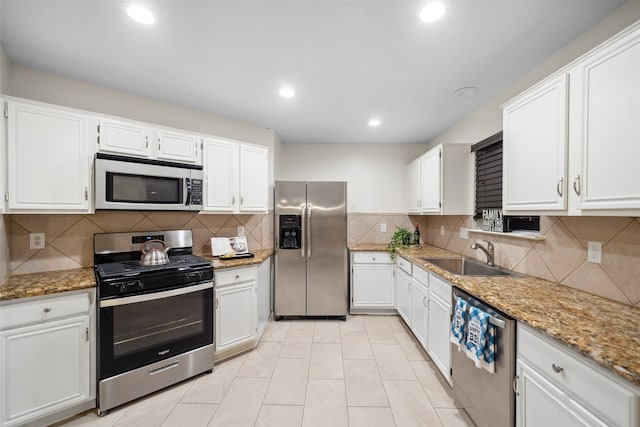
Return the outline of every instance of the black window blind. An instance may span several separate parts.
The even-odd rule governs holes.
[[[471,147],[471,151],[475,151],[476,155],[475,164],[475,210],[474,219],[482,218],[482,209],[502,209],[502,173],[503,165],[502,132],[488,138]]]

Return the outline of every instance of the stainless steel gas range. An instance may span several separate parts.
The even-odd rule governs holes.
[[[98,341],[97,398],[98,414],[103,415],[112,408],[204,372],[211,372],[214,366],[213,323],[213,268],[211,262],[192,254],[192,234],[190,230],[172,230],[147,232],[95,234],[94,239],[94,260],[98,291]],[[168,259],[157,265],[141,265],[141,248],[150,240],[159,240],[168,246]]]

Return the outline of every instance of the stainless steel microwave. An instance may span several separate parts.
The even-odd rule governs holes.
[[[177,211],[181,210],[198,211],[202,209],[203,201],[203,175],[202,166],[177,163],[146,159],[142,159],[98,153],[95,160],[95,208],[113,210],[158,210]]]

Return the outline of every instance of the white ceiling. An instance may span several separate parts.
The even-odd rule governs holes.
[[[624,3],[616,0],[558,0],[446,1],[447,12],[442,20],[428,25],[417,18],[424,1],[380,0],[213,1],[171,0],[145,2],[156,16],[156,23],[148,27],[130,20],[124,11],[128,2],[109,0],[1,0],[1,46],[11,62],[180,105],[203,110],[274,129],[284,143],[426,143]],[[298,96],[283,100],[277,93],[282,83],[294,85]],[[464,98],[451,94],[463,86],[478,86],[478,94]],[[371,129],[366,122],[375,115],[383,124]]]

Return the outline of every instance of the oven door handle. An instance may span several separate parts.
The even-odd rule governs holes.
[[[124,305],[155,300],[170,297],[177,296],[200,291],[203,290],[213,288],[213,282],[208,282],[206,283],[165,291],[133,296],[120,298],[116,298],[100,301],[99,306],[103,308]]]

